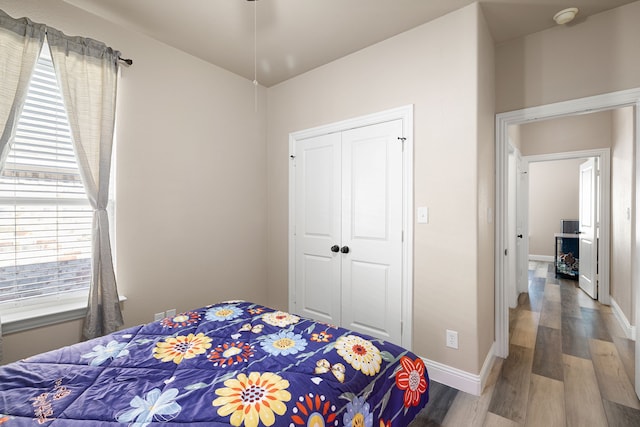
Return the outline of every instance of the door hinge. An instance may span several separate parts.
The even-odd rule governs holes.
[[[401,141],[402,145],[402,150],[404,150],[405,145],[406,137],[400,137],[396,138],[400,141]]]
[[[296,157],[295,155],[291,155],[289,156],[293,163],[292,164],[294,168],[296,165],[296,160],[295,162]]]
[[[404,230],[402,230],[401,235],[401,242],[404,242]]]
[[[508,255],[508,251],[506,248],[504,251],[504,255],[507,256]]]

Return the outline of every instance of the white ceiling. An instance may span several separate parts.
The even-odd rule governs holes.
[[[257,72],[259,84],[268,87],[354,52],[470,4],[475,0],[262,0],[254,2],[245,0],[63,0],[68,3],[100,16],[115,23],[142,33],[251,80],[254,78],[254,34],[257,47]],[[569,25],[578,25],[590,15],[630,3],[636,0],[479,0],[494,39],[498,43],[543,30],[554,26],[553,15],[565,7],[578,7],[580,11],[575,21]],[[254,15],[256,24],[254,33]]]

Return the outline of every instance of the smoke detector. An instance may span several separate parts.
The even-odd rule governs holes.
[[[578,12],[578,9],[574,7],[570,8],[567,8],[560,11],[555,14],[553,18],[557,24],[562,25],[567,23],[573,20]]]

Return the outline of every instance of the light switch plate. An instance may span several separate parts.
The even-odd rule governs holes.
[[[428,224],[429,218],[428,211],[428,207],[418,207],[417,210],[417,222],[423,224]]]

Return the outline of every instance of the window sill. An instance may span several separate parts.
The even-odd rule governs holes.
[[[87,307],[87,301],[84,297],[83,299],[76,299],[61,303],[37,305],[19,310],[9,310],[1,315],[2,334],[6,335],[21,332],[31,329],[38,328],[55,324],[85,318]],[[120,296],[120,302],[126,301],[126,296]]]

